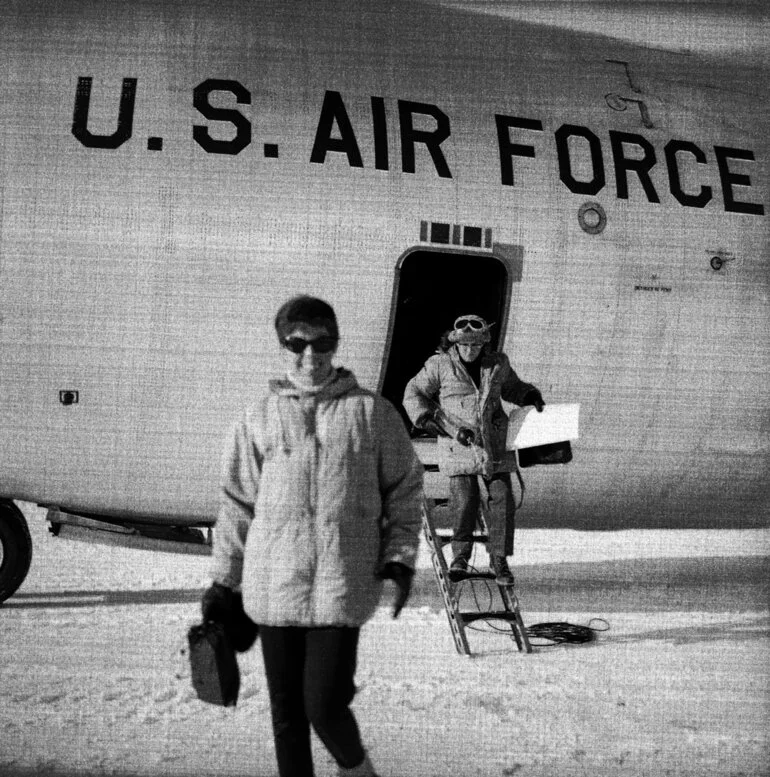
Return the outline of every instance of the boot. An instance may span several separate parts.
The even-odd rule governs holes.
[[[502,586],[514,586],[514,577],[509,567],[506,556],[494,555],[490,557],[490,566],[491,570],[495,575],[495,583]]]
[[[359,765],[351,768],[345,768],[341,766],[338,766],[338,773],[339,777],[377,777],[368,755],[369,754],[365,754],[364,759]]]
[[[464,578],[467,574],[469,562],[473,551],[473,543],[465,540],[459,541],[453,540],[451,544],[453,556],[453,560],[449,569],[449,579],[454,582]]]
[[[458,555],[453,560],[449,568],[449,577],[451,581],[456,582],[462,579],[467,575],[468,567],[468,559],[463,555]]]

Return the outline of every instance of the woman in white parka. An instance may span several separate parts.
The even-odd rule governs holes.
[[[258,626],[270,696],[277,760],[281,777],[313,777],[310,734],[311,725],[339,765],[340,775],[374,775],[349,704],[353,700],[359,630],[378,605],[384,578],[394,579],[398,591],[393,614],[397,616],[409,593],[421,526],[422,470],[400,416],[389,401],[360,387],[351,371],[331,366],[339,338],[334,310],[320,299],[302,296],[290,300],[279,310],[274,323],[286,361],[286,376],[269,382],[268,390],[236,424],[224,457],[221,507],[216,525],[213,552],[212,585],[203,600],[215,611],[240,587],[245,612]]]

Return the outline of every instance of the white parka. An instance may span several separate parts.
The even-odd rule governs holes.
[[[506,453],[508,418],[502,406],[501,399],[521,406],[527,394],[535,388],[532,384],[522,381],[511,367],[508,357],[502,352],[483,353],[480,357],[480,386],[476,387],[454,344],[449,350],[431,356],[420,371],[406,385],[403,402],[404,407],[413,423],[417,423],[425,414],[431,415],[439,406],[456,428],[467,427],[474,433],[476,442],[468,446],[461,445],[456,439],[444,437],[438,438],[439,468],[445,475],[480,474],[488,477],[497,472],[513,471],[516,466],[514,455]]]
[[[317,393],[304,392],[286,379],[269,382],[269,394],[247,409],[243,418],[236,423],[223,459],[222,500],[214,534],[212,577],[215,581],[232,588],[241,587],[246,613],[258,624],[277,626],[360,626],[374,613],[380,599],[382,584],[375,574],[386,562],[395,561],[414,569],[421,522],[422,468],[398,412],[389,401],[360,387],[351,372],[339,368],[333,381]]]

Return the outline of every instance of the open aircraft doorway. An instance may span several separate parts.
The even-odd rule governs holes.
[[[451,329],[456,318],[464,314],[475,313],[493,323],[491,348],[502,346],[501,338],[505,331],[510,296],[511,278],[506,263],[492,254],[430,249],[413,249],[402,256],[397,267],[389,335],[380,392],[398,407],[408,427],[413,428],[401,406],[405,385],[420,369],[429,356],[435,353],[443,333]]]

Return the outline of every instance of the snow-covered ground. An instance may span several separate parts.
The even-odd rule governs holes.
[[[518,531],[515,570],[525,624],[557,620],[586,625],[592,617],[604,618],[611,627],[587,645],[538,648],[531,655],[519,654],[510,636],[490,631],[468,633],[474,658],[456,654],[426,552],[422,553],[413,598],[398,621],[391,620],[386,602],[362,633],[354,708],[375,764],[383,777],[548,776],[770,775],[770,691],[768,571],[770,531],[634,531],[590,533],[522,529]],[[225,710],[200,703],[191,689],[184,646],[187,628],[197,620],[199,596],[207,581],[208,559],[71,542],[48,536],[42,509],[25,504],[36,553],[25,586],[0,609],[0,775],[247,775],[254,777],[276,774],[265,682],[258,648],[241,657],[242,687],[238,708]],[[337,773],[320,746],[316,749],[318,777]]]

